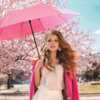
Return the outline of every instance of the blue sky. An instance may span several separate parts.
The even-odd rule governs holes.
[[[100,0],[68,0],[68,2],[66,6],[68,7],[66,8],[69,8],[75,11],[80,13],[82,15],[78,17],[80,18],[80,21],[79,22],[82,27],[86,30],[92,30],[92,34],[91,35],[95,40],[95,41],[92,46],[93,49],[95,49],[100,52],[100,44],[99,46],[100,40]]]

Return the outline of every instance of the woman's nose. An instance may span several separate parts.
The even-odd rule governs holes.
[[[56,43],[54,41],[50,43],[52,44],[52,45]]]

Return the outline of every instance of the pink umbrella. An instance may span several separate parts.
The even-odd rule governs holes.
[[[38,4],[32,7],[26,8],[19,10],[15,10],[7,13],[5,17],[4,18],[0,20],[0,41],[5,40],[7,40],[17,38],[21,38],[28,35],[33,34],[35,45],[36,43],[36,46],[38,54],[39,55],[38,49],[37,46],[34,35],[34,33],[46,30],[57,25],[63,24],[66,23],[66,22],[74,17],[79,15],[79,13],[74,12],[70,10],[66,10],[66,13],[62,13],[62,12],[58,10],[60,9],[54,9],[54,7],[49,6],[43,3],[39,3],[41,4]]]

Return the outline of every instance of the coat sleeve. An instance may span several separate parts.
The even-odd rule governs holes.
[[[74,78],[72,82],[72,100],[79,100],[79,95],[78,86],[76,78],[76,74],[74,74]]]
[[[30,94],[29,99],[30,100],[32,100],[32,97],[35,91],[34,78],[34,71],[36,63],[37,63],[38,59],[35,61],[34,62],[32,72],[31,77],[30,75],[29,83],[30,91],[29,96]]]

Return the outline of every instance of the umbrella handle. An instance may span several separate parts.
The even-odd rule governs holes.
[[[39,51],[37,45],[34,34],[31,22],[31,20],[29,20],[29,22],[31,29],[34,40],[37,51],[39,59],[40,59],[40,56]]]

